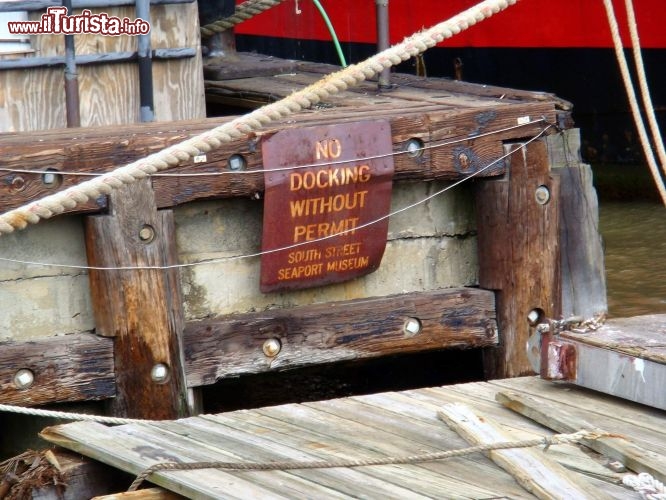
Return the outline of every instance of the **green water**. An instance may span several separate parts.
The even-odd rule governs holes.
[[[600,229],[604,242],[609,312],[610,317],[623,317],[646,314],[666,313],[666,208],[657,203],[641,202],[616,202],[602,201],[600,205]]]

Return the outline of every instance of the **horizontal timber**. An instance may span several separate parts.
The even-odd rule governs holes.
[[[207,385],[225,377],[269,371],[278,368],[291,368],[310,364],[360,359],[395,354],[447,348],[466,348],[492,346],[498,342],[495,313],[494,293],[485,290],[469,288],[455,288],[329,303],[234,315],[187,324],[184,334],[186,373],[189,387]],[[264,343],[272,339],[278,340],[281,349],[275,357],[267,356],[263,350]],[[404,326],[410,318],[416,319],[421,327],[419,332]]]
[[[115,384],[113,354],[113,345],[110,339],[105,339],[92,334],[73,334],[30,341],[0,343],[0,402],[4,404],[18,404],[24,406],[31,406],[56,402],[69,402],[106,399],[115,396]],[[15,378],[19,370],[29,370],[35,379],[31,386],[21,389],[15,385]]]
[[[364,119],[389,119],[391,126],[396,180],[456,180],[465,177],[499,158],[503,154],[502,141],[532,136],[542,130],[543,123],[539,122],[515,128],[523,119],[555,121],[556,110],[552,103],[534,103],[502,104],[493,106],[491,113],[486,106],[458,109],[431,103],[421,104],[405,101],[404,108],[396,107],[395,103],[359,105],[350,109],[339,108],[304,112],[275,123],[257,135],[227,143],[203,156],[170,170],[170,174],[213,173],[227,172],[227,174],[199,177],[153,177],[157,208],[165,208],[200,199],[238,197],[255,197],[264,190],[263,174],[231,173],[226,166],[230,155],[241,154],[246,158],[248,171],[263,169],[260,142],[261,138],[286,127],[319,125],[357,121],[361,115]],[[201,120],[50,131],[0,134],[0,147],[4,151],[0,163],[0,212],[7,211],[83,181],[85,176],[63,175],[60,183],[45,185],[41,177],[46,169],[64,172],[103,173],[135,161],[228,121],[234,117]],[[420,139],[428,149],[416,159],[403,153],[410,138]],[[98,211],[106,206],[106,198],[102,197],[77,207],[70,212],[85,212]],[[504,174],[504,163],[499,163],[479,175],[494,176]],[[38,171],[34,174],[7,171],[13,169]]]
[[[368,358],[392,354],[450,348],[471,348],[495,345],[498,340],[495,316],[494,296],[492,292],[473,288],[457,288],[313,305],[221,317],[213,320],[186,323],[184,335],[185,369],[188,387],[193,387],[211,384],[222,378],[327,362]],[[115,396],[114,355],[114,342],[112,338],[83,333],[29,341],[0,343],[0,403],[34,406],[52,403],[107,399]],[[29,369],[34,375],[34,384],[26,389],[17,389],[14,379],[19,369]],[[263,351],[264,341],[276,338],[282,346],[277,356],[267,357]],[[421,326],[420,332],[404,331],[405,321],[410,318],[418,319]]]
[[[39,68],[58,66],[65,64],[65,56],[54,56],[50,57],[26,57],[18,59],[14,59],[0,60],[0,70]],[[138,60],[138,52],[126,51],[124,52],[117,52],[79,55],[75,57],[75,63],[80,66],[83,65],[116,63],[132,61]],[[157,60],[164,60],[196,57],[196,49],[187,47],[183,48],[171,48],[155,49],[151,51],[151,58]]]

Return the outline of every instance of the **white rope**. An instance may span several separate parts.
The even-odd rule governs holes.
[[[646,114],[651,133],[663,172],[666,176],[666,152],[661,134],[659,128],[647,81],[645,69],[643,61],[638,29],[632,0],[625,0],[625,4],[627,12],[627,20],[631,39],[635,65],[645,113]]]
[[[641,498],[648,500],[666,500],[666,490],[664,484],[647,473],[641,473],[637,475],[627,475],[623,477],[622,481],[624,485],[632,488],[641,495]]]
[[[0,257],[0,261],[27,265],[84,270],[114,271],[123,270],[161,270],[185,268],[259,257],[263,255],[277,253],[328,240],[369,227],[427,202],[441,195],[466,181],[479,175],[510,156],[518,150],[525,148],[529,144],[545,134],[554,125],[547,125],[536,135],[523,143],[515,150],[504,154],[478,170],[426,197],[380,217],[350,229],[312,240],[301,242],[286,246],[253,253],[193,262],[157,266],[130,266],[108,267],[38,262]]]
[[[625,88],[634,120],[645,155],[649,167],[662,200],[662,202],[666,207],[666,187],[661,177],[660,171],[653,154],[641,114],[625,56],[623,50],[623,46],[612,2],[611,0],[603,0],[607,15],[616,55]]]
[[[486,0],[450,19],[419,33],[392,47],[360,63],[350,66],[330,75],[315,83],[296,92],[289,96],[215,128],[101,176],[14,209],[0,216],[0,233],[9,233],[61,213],[89,200],[111,192],[123,185],[135,182],[159,171],[174,167],[197,156],[219,147],[223,143],[237,139],[273,121],[310,107],[320,101],[376,75],[385,69],[405,61],[504,9],[514,4],[519,0]]]
[[[49,418],[56,418],[68,420],[83,421],[89,421],[114,425],[119,425],[131,423],[152,422],[149,420],[131,419],[127,418],[111,417],[77,413],[23,407],[15,405],[0,404],[0,412],[6,412],[34,416]]]
[[[265,11],[283,2],[285,0],[248,0],[236,6],[234,14],[226,18],[220,19],[209,24],[200,27],[201,37],[206,38],[225,31],[244,21],[249,19],[260,13]]]

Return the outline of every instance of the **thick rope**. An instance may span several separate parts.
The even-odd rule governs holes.
[[[226,18],[220,19],[209,24],[200,27],[200,31],[203,39],[225,31],[244,21],[249,19],[260,13],[265,11],[285,1],[286,0],[248,0],[237,6],[234,14]]]
[[[649,124],[652,137],[663,173],[666,175],[666,152],[658,124],[647,81],[636,20],[632,0],[625,0],[625,4],[627,12],[627,20],[630,34],[635,65],[645,113]]]
[[[392,47],[362,62],[348,67],[325,77],[321,80],[291,95],[180,143],[124,166],[109,173],[32,202],[0,215],[0,234],[11,233],[17,228],[21,229],[63,212],[100,195],[107,194],[123,185],[135,182],[156,172],[177,166],[195,156],[208,152],[224,143],[239,139],[273,121],[310,107],[331,95],[342,91],[378,74],[384,69],[405,61],[516,3],[519,0],[486,0],[450,19],[415,35]]]
[[[520,441],[490,443],[461,449],[400,457],[388,457],[375,459],[355,460],[341,460],[299,461],[294,460],[263,462],[199,462],[187,463],[167,462],[154,464],[140,473],[130,486],[128,491],[134,491],[152,474],[159,471],[174,471],[212,469],[221,469],[239,471],[259,471],[330,468],[414,464],[439,460],[469,455],[475,453],[499,450],[544,446],[546,450],[553,445],[575,442],[584,439],[592,440],[612,435],[587,431],[580,431],[572,434],[557,434],[552,436]]]
[[[603,0],[607,15],[615,50],[616,56],[629,102],[633,117],[646,158],[649,167],[663,203],[666,207],[666,187],[661,177],[660,171],[653,154],[641,114],[625,56],[623,50],[623,46],[612,2],[611,0]]]
[[[38,409],[4,404],[0,404],[0,412],[7,412],[40,417],[66,419],[64,420],[87,421],[115,425],[119,425],[135,423],[141,423],[152,422],[148,420],[101,416],[86,414]]]
[[[641,498],[648,500],[666,500],[666,488],[663,483],[656,479],[648,473],[641,473],[637,475],[628,475],[623,477],[622,482],[624,485],[632,488],[641,495]]]

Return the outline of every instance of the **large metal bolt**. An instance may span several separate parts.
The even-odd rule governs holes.
[[[459,157],[458,158],[461,166],[464,170],[465,169],[469,167],[470,160],[469,162],[469,156],[465,153],[460,153]]]
[[[152,242],[155,236],[155,231],[153,227],[149,225],[145,225],[140,229],[139,234],[139,239],[143,242],[147,243]]]
[[[15,373],[13,381],[16,388],[21,389],[26,389],[32,386],[34,382],[34,374],[31,370],[27,369],[20,369]]]
[[[45,171],[42,175],[41,179],[44,186],[51,188],[59,185],[61,181],[61,177],[57,170],[50,168]]]
[[[265,356],[272,358],[278,355],[281,350],[281,343],[279,339],[275,338],[271,338],[266,340],[263,344],[262,349]]]
[[[541,205],[545,205],[549,202],[550,198],[550,191],[547,186],[541,184],[535,191],[535,199],[537,203]]]
[[[405,149],[409,157],[416,158],[422,156],[424,149],[424,145],[423,141],[417,138],[413,138],[408,140],[407,144]]]
[[[169,376],[169,369],[167,365],[162,363],[156,363],[151,370],[151,379],[156,383],[162,383],[166,382]]]
[[[422,328],[422,324],[418,318],[410,317],[405,320],[403,327],[403,331],[407,337],[412,337],[420,333]]]
[[[229,157],[227,164],[228,168],[233,171],[237,171],[244,170],[247,165],[247,161],[242,155],[238,154],[234,154]]]

